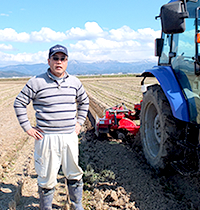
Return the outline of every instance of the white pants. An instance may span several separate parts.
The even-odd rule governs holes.
[[[35,140],[35,150],[34,154],[35,162],[35,169],[38,175],[38,185],[43,188],[52,189],[57,183],[57,176],[61,163],[62,165],[62,169],[64,174],[67,179],[78,180],[82,179],[83,172],[81,168],[79,167],[78,162],[79,149],[78,148],[78,138],[75,132],[70,134],[44,134],[44,138],[41,140]]]

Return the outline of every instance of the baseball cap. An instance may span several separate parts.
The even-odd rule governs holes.
[[[61,45],[56,45],[54,46],[49,49],[49,58],[56,53],[61,52],[68,56],[68,52],[67,48]]]

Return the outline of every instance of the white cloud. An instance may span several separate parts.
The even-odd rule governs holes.
[[[87,22],[85,25],[85,29],[82,29],[78,27],[74,28],[74,27],[67,31],[66,30],[67,39],[93,39],[98,37],[102,37],[107,33],[105,32],[104,32],[100,26],[95,22]]]
[[[141,29],[135,31],[128,26],[124,26],[118,29],[113,29],[109,31],[104,33],[104,37],[97,38],[99,37],[97,35],[95,39],[89,40],[80,40],[74,44],[69,44],[72,51],[71,54],[72,59],[79,59],[92,61],[94,60],[111,59],[130,62],[145,59],[152,59],[152,55],[154,55],[154,39],[160,36],[160,31],[155,31],[149,28]]]
[[[4,30],[0,30],[0,41],[5,41],[20,42],[28,42],[30,38],[30,35],[27,33],[26,32],[18,33],[13,29],[11,28],[5,28]]]
[[[46,63],[47,63],[47,56],[48,52],[46,51],[40,51],[36,53],[19,53],[15,55],[13,54],[11,54],[0,52],[1,62],[1,66],[3,66],[15,64],[23,64],[21,63],[29,64]]]
[[[31,33],[30,37],[31,41],[36,42],[44,42],[59,41],[57,40],[61,41],[65,40],[67,38],[65,34],[62,32],[56,32],[49,28],[45,27],[43,27],[39,32],[35,31]]]
[[[110,34],[110,38],[116,40],[126,40],[135,39],[136,35],[136,32],[129,27],[128,26],[124,26],[118,29],[113,29],[109,31]]]
[[[5,45],[7,44],[0,44],[0,50],[6,51],[13,50],[14,50],[13,46],[11,44]]]
[[[135,40],[117,41],[108,40],[103,38],[100,38],[93,41],[80,41],[75,44],[71,44],[70,47],[72,50],[70,57],[71,59],[82,60],[86,60],[91,61],[108,59],[128,62],[145,59],[150,59],[151,56],[154,52],[154,44],[148,43],[141,43]]]
[[[155,37],[159,37],[160,35],[160,31],[154,31],[153,29],[149,28],[139,29],[136,31],[127,26],[124,26],[118,29],[113,29],[109,31],[110,35],[110,38],[116,40],[136,40],[151,41],[155,39]]]
[[[40,43],[40,46],[46,46],[47,42],[51,43],[49,47],[56,43],[67,44],[69,52],[70,59],[73,59],[85,61],[108,60],[108,59],[128,62],[154,58],[154,39],[160,36],[160,31],[155,31],[150,28],[139,29],[136,31],[132,29],[128,26],[124,26],[118,29],[104,30],[95,22],[86,22],[84,28],[76,27],[64,32],[55,31],[50,28],[44,27],[39,31],[34,31],[30,33],[23,32],[19,33],[10,27],[0,31],[0,51],[10,50],[15,50],[14,43],[10,44],[10,42],[25,43],[31,42],[34,43]],[[31,53],[27,47],[27,52],[21,52],[18,47],[19,54],[11,54],[1,53],[0,61],[4,59],[3,62],[12,63],[35,63],[46,62],[48,53],[48,48],[45,52],[38,51],[38,53]],[[9,43],[7,45],[3,42]]]
[[[119,51],[120,50],[124,51],[125,49],[129,49],[133,47],[137,47],[141,46],[139,42],[132,40],[128,40],[123,42],[121,41],[114,41],[102,38],[99,38],[93,41],[91,40],[79,41],[75,44],[71,44],[70,47],[75,51],[86,51],[95,50],[106,51],[115,50]]]
[[[0,30],[0,41],[4,41],[19,42],[44,42],[59,41],[57,40],[62,41],[67,39],[67,37],[64,32],[56,32],[49,28],[45,27],[44,27],[39,31],[34,31],[30,33],[32,34],[25,33],[27,32],[17,33],[14,29],[10,28],[5,28],[4,30]]]

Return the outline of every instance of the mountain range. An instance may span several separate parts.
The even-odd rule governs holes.
[[[110,74],[116,74],[123,73],[121,74],[136,73],[140,73],[147,69],[151,68],[156,65],[156,62],[146,61],[146,60],[138,62],[134,62],[130,63],[114,61],[112,60],[105,61],[101,61],[90,63],[82,62],[75,60],[71,60],[73,61],[69,61],[68,65],[67,70],[68,73],[74,75],[89,75]],[[0,78],[5,77],[3,78],[12,77],[21,77],[32,76],[40,74],[45,72],[49,66],[48,65],[48,64],[41,63],[39,64],[35,64],[29,65],[27,64],[13,65],[2,67],[0,67]]]

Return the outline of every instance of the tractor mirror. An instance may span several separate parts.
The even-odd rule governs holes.
[[[159,39],[155,39],[155,56],[159,56],[160,58],[162,51],[164,41],[164,39],[163,39],[157,38]]]
[[[169,34],[181,33],[185,31],[185,18],[189,17],[188,12],[187,12],[185,3],[181,1],[175,1],[177,2],[173,2],[163,5],[161,8],[161,15],[160,13],[162,29],[164,33]]]

